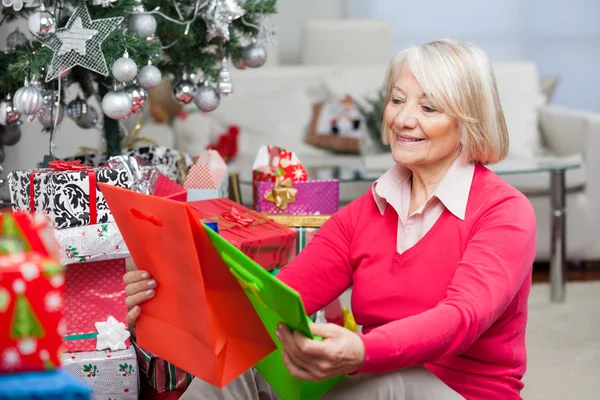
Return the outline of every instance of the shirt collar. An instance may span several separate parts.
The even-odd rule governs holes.
[[[468,199],[475,169],[474,163],[465,163],[462,157],[458,157],[447,171],[432,195],[438,198],[450,212],[458,218],[464,221]],[[407,180],[411,177],[411,171],[407,168],[396,165],[387,171],[376,181],[372,184],[372,194],[380,212],[383,216],[391,191],[397,191],[395,198],[401,198],[401,193],[399,193]]]

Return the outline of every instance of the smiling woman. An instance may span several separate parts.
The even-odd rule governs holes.
[[[373,399],[377,400],[464,399],[519,400],[527,358],[525,343],[527,305],[535,247],[535,217],[530,201],[483,165],[499,161],[507,154],[508,138],[492,69],[486,55],[473,44],[442,40],[406,49],[395,58],[389,70],[382,133],[397,164],[376,181],[365,194],[333,215],[298,256],[276,276],[300,294],[308,315],[316,313],[352,286],[352,307],[356,322],[364,328],[360,336],[334,324],[311,325],[312,333],[323,341],[315,341],[280,325],[275,333],[283,345],[283,363],[294,377],[314,382],[346,374],[322,399],[331,400]],[[222,390],[196,379],[181,399],[279,399],[261,376],[251,369]],[[130,306],[135,306],[154,295],[144,295],[149,277],[141,270],[126,275]],[[141,309],[134,307],[129,318],[135,321]]]

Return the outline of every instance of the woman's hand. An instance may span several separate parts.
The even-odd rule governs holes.
[[[338,325],[332,324],[311,324],[310,328],[313,335],[323,337],[322,341],[310,339],[298,331],[292,332],[285,326],[280,324],[276,332],[284,347],[283,356],[284,363],[293,376],[300,379],[310,381],[322,381],[335,376],[357,372],[365,359],[365,351],[363,342],[358,335]]]
[[[127,322],[134,325],[140,314],[140,304],[154,297],[157,284],[156,280],[152,280],[148,272],[136,270],[137,271],[131,271],[126,273],[123,278],[126,284],[126,292],[127,296],[126,300],[126,304],[130,309],[127,315]]]

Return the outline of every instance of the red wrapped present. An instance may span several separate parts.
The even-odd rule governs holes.
[[[62,350],[62,321],[64,281],[64,268],[54,260],[33,252],[0,255],[0,324],[2,331],[0,335],[0,372],[16,372],[52,369],[60,365]]]
[[[295,252],[295,243],[296,231],[273,221],[254,211],[248,209],[228,199],[222,198],[220,199],[202,200],[189,203],[194,209],[203,222],[217,222],[219,232],[223,237],[264,268],[270,270],[279,268],[286,264]]]
[[[155,188],[153,194],[156,196],[167,198],[178,201],[187,201],[187,189],[181,185],[161,174],[160,174],[157,180]]]
[[[129,333],[126,329],[126,320],[127,308],[125,302],[126,295],[123,277],[126,271],[126,259],[114,259],[94,262],[72,264],[67,267],[66,276],[66,284],[65,313],[66,327],[65,346],[68,352],[76,352],[102,350],[119,350],[129,347]]]

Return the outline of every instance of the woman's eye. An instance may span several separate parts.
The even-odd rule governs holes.
[[[423,111],[427,113],[432,113],[437,111],[437,110],[431,107],[427,106],[422,106]]]
[[[393,98],[392,101],[393,104],[400,104],[404,103],[404,100],[403,99]]]

